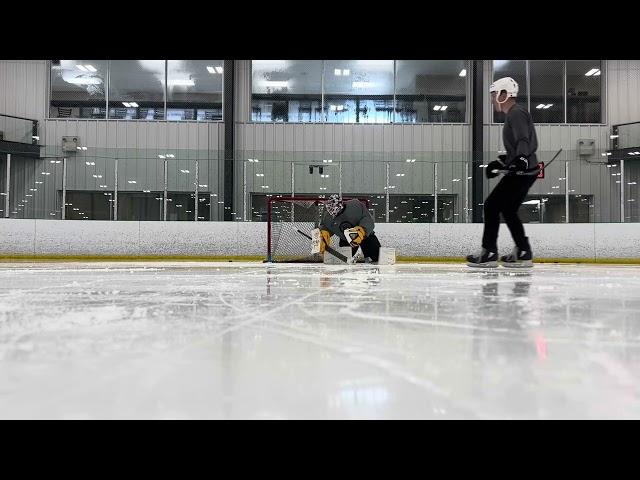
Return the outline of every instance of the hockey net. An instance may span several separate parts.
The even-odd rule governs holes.
[[[267,220],[268,224],[267,233],[267,262],[319,263],[323,262],[323,255],[311,253],[311,241],[297,231],[299,230],[310,236],[312,230],[319,226],[324,209],[325,198],[317,197],[272,197],[268,200],[267,213]],[[332,239],[332,246],[338,246],[339,238],[333,234]],[[369,203],[367,199],[358,199],[362,201],[369,209]],[[343,200],[348,200],[348,197],[343,197]]]

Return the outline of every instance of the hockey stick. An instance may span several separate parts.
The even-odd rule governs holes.
[[[560,154],[562,151],[562,147],[548,163],[544,164],[544,165],[541,169],[539,165],[533,168],[522,171],[518,171],[514,172],[509,170],[503,170],[495,169],[491,172],[495,174],[512,175],[514,174],[520,176],[526,175],[531,176],[537,175],[542,171],[548,167]]]
[[[349,262],[346,256],[338,252],[329,246],[328,245],[325,247],[328,252],[333,255],[337,258],[345,262],[345,263],[349,263]],[[301,231],[302,230],[297,229],[298,232],[310,240],[312,240],[312,237]]]

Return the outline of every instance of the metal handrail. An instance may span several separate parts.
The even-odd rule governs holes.
[[[0,113],[0,116],[3,117],[30,121],[34,123],[39,123],[39,121],[38,120],[24,117],[15,116],[11,115],[3,114]]]

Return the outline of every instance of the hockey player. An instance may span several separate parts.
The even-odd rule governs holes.
[[[340,238],[339,246],[343,247],[351,245],[352,249],[352,256],[356,254],[359,246],[365,258],[372,262],[377,262],[379,258],[380,244],[374,232],[374,221],[365,205],[357,199],[344,200],[338,195],[333,193],[324,203],[324,210],[319,227],[321,235],[320,252],[324,253],[326,246],[330,246],[332,233]],[[349,238],[345,238],[345,230],[348,230],[347,234]]]
[[[515,242],[515,246],[511,254],[499,258],[504,267],[531,267],[533,258],[532,250],[517,212],[537,177],[533,175],[515,175],[516,172],[535,168],[538,164],[536,153],[538,146],[536,134],[530,113],[515,100],[518,94],[518,85],[510,76],[495,81],[490,87],[492,102],[496,111],[504,113],[503,140],[506,153],[490,163],[485,170],[487,177],[492,178],[498,175],[494,170],[506,170],[511,171],[503,177],[484,202],[484,231],[482,241],[482,248],[479,254],[467,256],[468,265],[479,267],[498,267],[497,242],[501,213]]]

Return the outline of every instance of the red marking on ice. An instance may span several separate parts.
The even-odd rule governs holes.
[[[546,341],[543,336],[540,334],[535,337],[536,348],[539,358],[543,359],[543,360],[547,358],[547,346]]]

